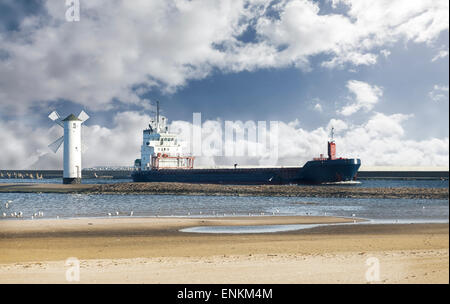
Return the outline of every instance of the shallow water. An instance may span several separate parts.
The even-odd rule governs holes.
[[[320,226],[319,224],[309,224],[297,225],[294,224],[290,225],[257,225],[235,226],[203,226],[186,228],[179,230],[182,232],[201,233],[224,234],[222,233],[231,234],[254,233],[265,233],[284,232],[304,229],[308,229]]]
[[[225,226],[199,226],[180,229],[181,232],[194,233],[224,234],[235,234],[258,233],[273,233],[284,232],[308,229],[319,227],[328,226],[355,225],[364,224],[364,225],[371,224],[402,224],[425,223],[448,223],[448,220],[419,220],[373,220],[357,222],[341,223],[317,224],[297,224],[275,225],[267,225]]]

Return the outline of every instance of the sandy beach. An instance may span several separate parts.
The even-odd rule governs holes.
[[[369,258],[378,258],[380,279],[371,283],[449,283],[448,224],[383,224],[331,225],[296,231],[260,234],[204,234],[179,232],[179,229],[196,226],[227,225],[258,225],[332,223],[353,222],[353,219],[305,216],[274,217],[270,216],[253,217],[205,218],[128,218],[41,220],[9,220],[0,222],[0,283],[66,283],[66,258],[75,257],[80,261],[80,283],[367,283],[366,274],[370,266],[366,264]]]

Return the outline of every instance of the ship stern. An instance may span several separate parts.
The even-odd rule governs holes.
[[[361,165],[361,159],[351,158],[349,159],[315,160],[307,162],[299,172],[298,181],[302,183],[312,183],[317,184],[326,183],[341,182],[352,181],[356,179],[357,173]]]

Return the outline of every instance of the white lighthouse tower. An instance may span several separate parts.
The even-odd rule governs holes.
[[[82,168],[81,159],[82,148],[81,139],[81,124],[90,117],[83,111],[76,117],[75,115],[71,114],[64,119],[60,119],[58,113],[54,111],[49,116],[53,121],[64,128],[64,135],[48,146],[56,153],[63,141],[64,143],[64,151],[63,162],[64,166],[63,179],[63,184],[76,184],[81,183],[81,172]]]

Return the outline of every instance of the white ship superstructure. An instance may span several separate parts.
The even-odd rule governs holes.
[[[182,156],[182,150],[181,146],[178,142],[176,134],[169,133],[167,123],[167,118],[159,114],[159,101],[157,104],[157,110],[156,119],[151,121],[147,129],[143,130],[143,143],[141,147],[141,159],[135,160],[135,168],[142,170],[173,169],[188,169],[193,168],[194,157],[186,156]]]

